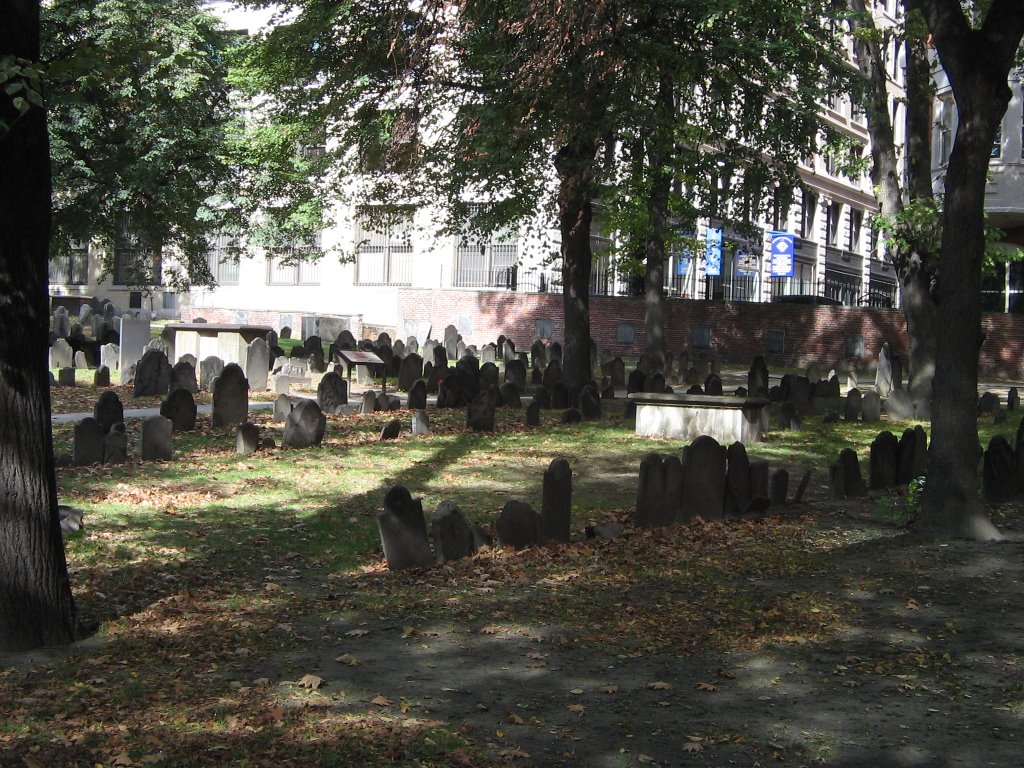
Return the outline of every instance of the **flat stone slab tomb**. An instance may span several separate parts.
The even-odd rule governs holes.
[[[636,392],[627,396],[636,404],[636,435],[641,436],[691,440],[703,435],[709,435],[724,445],[738,441],[745,444],[761,442],[768,427],[768,412],[769,400],[729,396],[696,395]]]

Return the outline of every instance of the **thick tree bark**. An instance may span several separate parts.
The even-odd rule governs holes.
[[[558,215],[561,243],[563,291],[563,306],[565,330],[562,369],[563,380],[570,393],[574,395],[592,379],[589,291],[592,268],[592,255],[590,243],[590,229],[592,217],[592,183],[597,142],[593,139],[576,136],[556,153],[555,168],[559,178]]]
[[[996,128],[1012,95],[1006,80],[1024,29],[1024,6],[1017,0],[994,0],[981,29],[972,29],[963,15],[959,0],[921,0],[920,4],[951,85],[958,109],[958,127],[946,174],[942,240],[939,264],[939,281],[934,294],[938,308],[931,451],[923,509],[917,528],[930,535],[945,537],[997,538],[999,533],[989,521],[978,495],[977,366],[981,336],[980,319],[981,264],[985,246],[984,227],[984,200],[990,151]]]
[[[645,350],[651,371],[664,371],[666,355],[664,320],[665,240],[668,228],[668,202],[672,179],[666,167],[673,147],[671,120],[675,110],[673,84],[666,72],[659,76],[658,99],[656,109],[658,117],[652,130],[647,136],[648,196],[648,229],[645,240]]]
[[[4,328],[0,338],[0,651],[69,643],[74,639],[75,615],[58,516],[50,418],[50,400],[47,367],[48,300],[47,271],[51,200],[48,144],[45,111],[34,107],[19,116],[9,96],[0,92],[0,119],[11,127],[0,127],[0,327]],[[32,62],[39,60],[39,0],[8,0],[0,17],[0,56],[15,56]]]

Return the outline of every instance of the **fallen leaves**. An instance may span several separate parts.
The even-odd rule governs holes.
[[[376,706],[383,707],[388,707],[392,705],[393,701],[387,698],[381,694],[378,694],[371,699],[370,703]]]
[[[661,681],[655,681],[647,684],[647,688],[651,690],[671,690],[673,686],[669,683]]]
[[[350,654],[346,653],[336,657],[335,661],[354,667],[359,666],[363,663],[358,658]]]
[[[709,692],[718,691],[718,686],[714,684],[706,682],[699,682],[694,686],[697,690]]]
[[[311,674],[306,674],[295,683],[300,687],[311,690],[317,690],[325,683],[324,679],[318,676]]]

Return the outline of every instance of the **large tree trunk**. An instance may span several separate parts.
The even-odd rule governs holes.
[[[647,166],[649,185],[647,205],[648,228],[645,240],[645,350],[651,371],[664,371],[666,355],[664,320],[665,240],[668,227],[668,202],[672,179],[666,168],[673,148],[673,137],[670,126],[675,107],[672,81],[665,72],[659,76],[659,86],[655,125],[647,137]]]
[[[563,294],[563,305],[565,332],[562,369],[563,381],[573,398],[592,376],[589,294],[592,260],[590,241],[590,228],[592,217],[592,191],[593,165],[598,143],[592,139],[576,137],[556,153],[555,166],[559,178],[558,215],[561,243]]]
[[[51,200],[48,144],[45,112],[35,106],[19,116],[9,96],[0,92],[0,328],[4,329],[0,337],[0,651],[69,643],[74,639],[75,615],[58,517],[50,418],[50,401],[47,369],[48,299],[47,275]],[[39,0],[9,0],[0,14],[0,56],[15,56],[32,62],[39,60]],[[4,133],[3,122],[11,127]]]
[[[984,208],[988,163],[996,128],[1012,95],[1006,80],[1024,29],[1024,8],[1018,0],[995,0],[980,30],[970,28],[957,0],[921,0],[921,9],[927,20],[942,64],[950,80],[958,111],[958,127],[945,179],[945,193],[938,284],[934,294],[938,310],[931,449],[927,483],[919,529],[927,534],[945,537],[996,538],[999,534],[989,521],[978,496],[977,365],[981,338],[980,317],[981,265],[985,247]]]

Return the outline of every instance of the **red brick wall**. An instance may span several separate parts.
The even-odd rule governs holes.
[[[710,328],[711,346],[726,361],[746,365],[757,354],[765,354],[765,330],[772,329],[784,332],[785,346],[783,355],[768,356],[768,365],[803,367],[813,362],[836,368],[872,368],[881,344],[888,340],[893,351],[907,357],[907,343],[904,318],[899,310],[774,304],[714,302],[672,299],[666,302],[665,327],[668,350],[675,352],[691,349],[691,332],[694,327]],[[504,333],[521,349],[527,349],[535,337],[538,319],[551,320],[553,340],[563,339],[561,294],[449,291],[409,288],[398,291],[399,338],[403,335],[402,321],[430,321],[435,338],[440,338],[446,325],[457,324],[459,316],[472,319],[472,333],[465,334],[467,343],[483,344]],[[591,302],[591,329],[600,350],[619,355],[640,355],[645,345],[642,299],[619,297],[592,297]],[[1013,378],[1021,378],[1024,353],[1024,315],[992,314],[983,316],[984,341],[979,364],[982,372]],[[847,336],[862,336],[864,357],[845,356]],[[621,322],[632,323],[636,335],[632,344],[616,342],[618,326]]]

